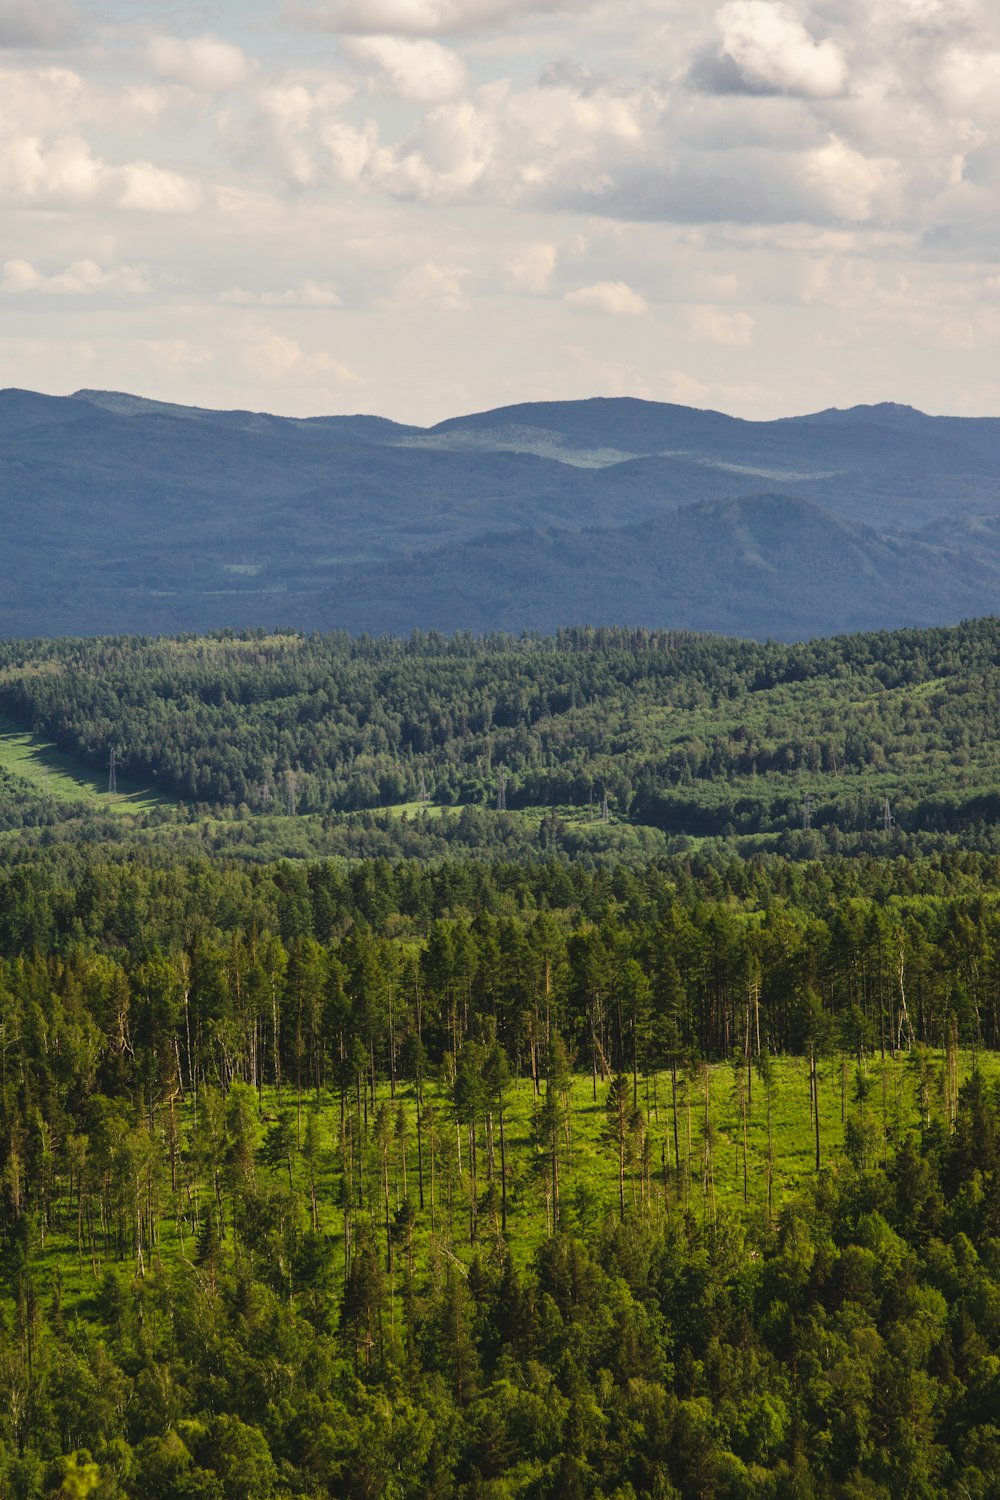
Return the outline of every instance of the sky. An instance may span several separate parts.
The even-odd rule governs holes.
[[[1000,414],[1000,7],[996,0],[422,0],[163,0],[0,0],[0,384],[65,394],[82,387],[122,390],[188,404],[304,415],[366,411],[420,424],[517,401],[623,395],[712,407],[755,420],[884,399],[962,415]]]

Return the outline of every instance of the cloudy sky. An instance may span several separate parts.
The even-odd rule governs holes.
[[[364,410],[420,422],[517,400],[623,394],[709,406],[756,418],[884,398],[964,414],[1000,413],[1000,5],[984,0],[465,0],[0,0],[0,383],[62,393],[90,385],[197,404],[306,414]]]

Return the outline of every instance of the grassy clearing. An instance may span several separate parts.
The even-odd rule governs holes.
[[[461,813],[463,807],[456,805],[444,805],[416,800],[397,804],[392,804],[376,809],[379,813],[385,813],[392,817],[417,817],[424,814],[430,817],[435,817]]]
[[[159,806],[174,804],[149,786],[133,780],[119,771],[117,796],[113,799],[108,797],[106,773],[100,775],[84,767],[62,751],[55,743],[19,729],[8,720],[0,718],[0,768],[24,782],[35,793],[61,801],[104,808],[121,814],[145,812]]]
[[[686,1214],[706,1231],[727,1218],[743,1219],[754,1233],[765,1232],[768,1221],[768,1116],[766,1092],[754,1071],[746,1134],[746,1175],[737,1072],[720,1064],[672,1077],[667,1073],[639,1081],[639,1103],[647,1123],[647,1153],[626,1160],[626,1214]],[[439,1083],[424,1086],[434,1119],[422,1142],[423,1208],[417,1210],[414,1244],[418,1267],[444,1252],[467,1263],[475,1251],[488,1252],[500,1235],[499,1132],[494,1118],[492,1194],[485,1123],[478,1128],[477,1240],[472,1240],[468,1133],[457,1127],[448,1089]],[[821,1064],[819,1079],[821,1171],[836,1174],[845,1169],[847,1132],[863,1139],[867,1166],[888,1164],[898,1144],[921,1127],[918,1066],[913,1057],[869,1061],[864,1074],[867,1096],[862,1120],[856,1063],[833,1058]],[[345,1101],[347,1129],[355,1135],[355,1162],[363,1161],[360,1189],[355,1175],[354,1236],[365,1222],[385,1252],[385,1187],[392,1217],[407,1196],[417,1207],[420,1188],[415,1089],[409,1082],[381,1091],[374,1110],[353,1092]],[[568,1119],[559,1147],[559,1225],[570,1232],[587,1232],[619,1214],[618,1157],[606,1129],[607,1084],[576,1074],[571,1083]],[[309,1112],[316,1110],[315,1177],[319,1228],[333,1246],[339,1275],[344,1271],[341,1100],[331,1092],[301,1098],[287,1085],[280,1094],[264,1089],[256,1127],[259,1145],[280,1116],[290,1124],[294,1214],[303,1229],[311,1219],[310,1166],[305,1148]],[[132,1188],[159,1203],[159,1232],[144,1256],[146,1268],[193,1266],[196,1254],[196,1217],[213,1199],[191,1099],[180,1109],[176,1191],[171,1187],[167,1106],[154,1109],[154,1147],[146,1157],[150,1177]],[[526,1266],[551,1228],[551,1157],[536,1144],[535,1124],[540,1104],[530,1079],[515,1079],[506,1093],[507,1242],[517,1263]],[[41,1285],[58,1290],[65,1310],[91,1314],[95,1290],[109,1266],[127,1273],[136,1263],[130,1234],[79,1250],[75,1198],[56,1193],[50,1230],[34,1261]],[[815,1130],[810,1111],[808,1065],[804,1059],[781,1058],[774,1061],[771,1101],[772,1217],[815,1176]],[[944,1060],[933,1054],[924,1080],[930,1117],[945,1119]],[[285,1194],[289,1184],[287,1163],[266,1167],[258,1157],[254,1186]],[[991,1083],[1000,1079],[1000,1056],[965,1053],[959,1059],[960,1082],[978,1065]],[[228,1180],[224,1156],[220,1158],[222,1215],[229,1244],[239,1184]],[[390,1125],[384,1168],[377,1136],[376,1113],[384,1103]]]

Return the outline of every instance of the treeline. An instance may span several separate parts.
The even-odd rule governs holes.
[[[625,1072],[635,1080],[682,1057],[723,1058],[838,1049],[852,1056],[946,1043],[951,1029],[964,1043],[1000,1048],[1000,863],[978,856],[797,866],[775,859],[698,868],[682,861],[638,872],[589,872],[574,865],[426,867],[372,862],[341,869],[327,863],[242,869],[199,862],[160,865],[94,860],[78,855],[0,871],[0,1011],[4,1143],[7,1151],[40,1109],[59,1143],[80,1127],[81,1113],[93,1093],[148,1102],[206,1084],[292,1087],[297,1097],[364,1084],[373,1101],[379,1086],[455,1065],[467,1044],[495,1043],[513,1074],[538,1080],[557,1036],[570,1065],[602,1079]]]
[[[724,836],[788,832],[809,821],[820,833],[845,837],[881,826],[887,796],[895,823],[907,831],[954,832],[999,820],[995,790],[1000,719],[1000,623],[989,618],[949,629],[870,634],[791,646],[623,630],[572,630],[547,638],[413,636],[409,640],[254,634],[156,640],[137,638],[0,644],[0,710],[23,726],[46,734],[93,769],[104,767],[113,747],[131,769],[182,800],[262,812],[344,812],[410,802],[493,804],[502,766],[508,807],[601,809],[606,794],[613,814],[672,833]]]

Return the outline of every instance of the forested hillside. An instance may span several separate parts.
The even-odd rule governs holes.
[[[109,862],[76,851],[0,874],[0,1244],[6,1293],[0,1305],[0,1485],[13,1500],[86,1495],[98,1500],[331,1500],[335,1497],[748,1497],[993,1495],[1000,1455],[993,1424],[1000,1190],[996,1048],[1000,866],[982,856],[792,865],[776,860],[589,874],[578,866],[285,865],[246,871],[216,864]]]
[[[619,629],[561,631],[557,636],[360,638],[285,633],[0,643],[0,1494],[13,1500],[640,1500],[909,1500],[997,1494],[1000,1246],[1000,621],[852,637],[794,646]]]
[[[0,644],[0,712],[101,781],[114,749],[120,772],[162,798],[145,822],[156,830],[200,807],[252,845],[263,828],[293,851],[363,851],[358,842],[367,826],[373,852],[442,853],[451,838],[471,847],[593,854],[608,848],[662,855],[676,838],[753,838],[805,853],[856,847],[895,848],[891,840],[959,838],[988,847],[1000,818],[1000,623],[989,618],[950,629],[861,635],[792,646],[627,630],[569,630],[552,637],[375,638],[250,634],[158,640],[136,638]],[[57,822],[69,815],[66,803],[55,809],[36,780],[33,796],[23,786],[10,821]],[[496,813],[501,776],[508,814]]]

